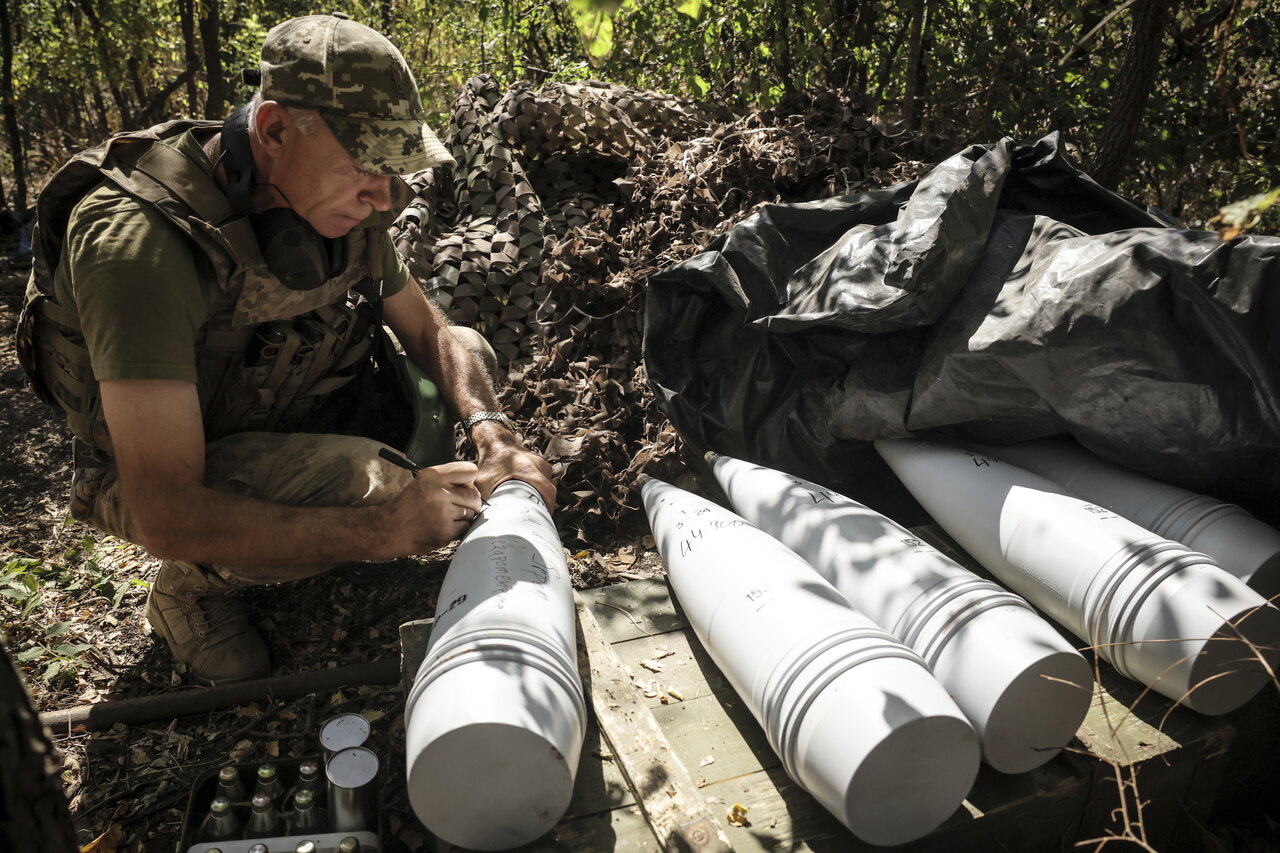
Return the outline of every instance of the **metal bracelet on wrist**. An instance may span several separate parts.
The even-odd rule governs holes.
[[[498,423],[514,434],[517,432],[516,425],[504,414],[499,412],[485,411],[481,411],[472,414],[462,421],[461,426],[469,436],[471,427],[482,421],[493,421]]]

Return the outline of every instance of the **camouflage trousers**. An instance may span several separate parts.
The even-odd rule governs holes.
[[[376,505],[394,498],[409,482],[413,474],[379,456],[384,449],[401,454],[378,441],[362,437],[330,434],[242,432],[206,444],[204,485],[216,490],[291,506],[339,507]],[[103,532],[134,543],[142,541],[133,514],[120,485],[115,466],[97,464],[81,468],[79,458],[72,486],[71,515]],[[294,567],[246,566],[199,566],[203,572],[211,569],[228,582],[240,585],[266,584],[300,579],[328,571],[333,565]],[[450,327],[450,331],[491,377],[496,371],[496,354],[481,334],[464,327]],[[426,466],[452,461],[451,447],[452,425],[438,417],[447,433],[438,441],[427,441],[442,458],[416,460]]]
[[[291,506],[335,507],[377,505],[394,498],[411,481],[412,473],[378,456],[388,446],[368,438],[325,434],[248,432],[235,434],[206,445],[205,485],[215,490]],[[137,524],[113,466],[105,469],[95,497],[79,519],[106,533],[136,543],[140,541]],[[297,580],[330,570],[332,565],[283,567],[218,565],[211,568],[225,581],[239,585],[252,585]]]

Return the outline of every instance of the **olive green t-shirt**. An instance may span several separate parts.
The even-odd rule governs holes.
[[[54,280],[55,301],[76,306],[95,377],[99,380],[150,379],[197,381],[196,341],[221,291],[204,251],[155,208],[132,197],[110,182],[104,182],[85,196],[72,211]],[[369,237],[382,242],[384,278],[383,295],[389,297],[404,287],[409,274],[385,230],[373,230]],[[190,131],[162,144],[172,144],[211,174],[214,166]]]

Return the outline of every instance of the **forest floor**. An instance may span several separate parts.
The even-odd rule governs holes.
[[[45,712],[114,699],[154,695],[189,685],[144,617],[147,589],[160,564],[141,549],[68,519],[66,506],[71,466],[69,437],[63,420],[27,387],[14,347],[14,330],[26,281],[26,272],[0,272],[0,474],[0,567],[1,615],[11,656],[16,658],[38,711]],[[361,713],[372,722],[372,744],[384,756],[403,756],[404,693],[399,685],[383,685],[235,708],[228,711],[94,732],[52,731],[63,764],[63,781],[82,845],[107,832],[107,849],[126,851],[171,850],[178,839],[192,784],[204,774],[230,762],[265,762],[318,753],[318,723],[340,712]],[[430,616],[452,552],[448,548],[424,557],[346,567],[297,583],[248,589],[244,595],[256,626],[268,643],[277,675],[400,657],[399,625]],[[575,540],[568,559],[576,588],[586,588],[661,575],[661,564],[638,514],[632,529],[617,530],[607,543]],[[384,808],[390,850],[421,850],[426,835],[400,794],[387,793]],[[402,762],[392,760],[383,791],[404,792]]]

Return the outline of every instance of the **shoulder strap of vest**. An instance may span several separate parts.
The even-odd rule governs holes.
[[[17,339],[19,359],[38,396],[50,403],[62,400],[77,408],[84,395],[84,384],[90,377],[87,353],[72,341],[80,332],[77,312],[55,302],[53,294],[54,271],[59,260],[71,212],[83,197],[104,179],[103,164],[121,152],[133,149],[162,148],[173,150],[165,141],[192,128],[217,126],[216,122],[177,120],[143,130],[116,134],[98,145],[74,156],[51,177],[37,199],[35,220],[32,236],[33,262],[25,303],[19,319]],[[60,370],[53,370],[36,356],[37,327],[46,326],[40,337],[55,353]]]
[[[32,237],[33,259],[33,280],[40,292],[47,296],[51,295],[53,267],[57,264],[71,211],[84,195],[104,178],[104,163],[131,149],[162,148],[174,150],[163,141],[193,128],[218,126],[217,122],[176,120],[143,130],[116,134],[100,144],[77,154],[54,174],[40,193],[36,208],[36,222]]]
[[[202,166],[173,146],[164,143],[113,150],[100,167],[105,176],[131,194],[156,206],[185,231],[190,231],[189,215],[216,226],[232,216],[231,207],[218,185]],[[171,206],[177,201],[185,210]]]
[[[103,164],[102,173],[128,192],[153,205],[181,230],[190,235],[202,246],[211,242],[228,255],[233,266],[240,269],[260,267],[264,264],[257,238],[248,220],[235,212],[225,194],[210,174],[176,148],[165,144],[153,144],[135,151],[122,151]]]
[[[222,190],[204,167],[165,141],[194,128],[220,129],[221,122],[176,120],[139,132],[118,134],[97,147],[81,153],[56,174],[41,197],[41,205],[52,189],[47,216],[38,211],[38,220],[49,220],[51,227],[41,229],[59,236],[49,241],[43,252],[51,270],[56,261],[71,208],[96,182],[104,177],[130,194],[147,203],[208,251],[210,243],[228,255],[233,268],[250,268],[262,265],[261,252],[251,226],[244,217],[235,214]]]

